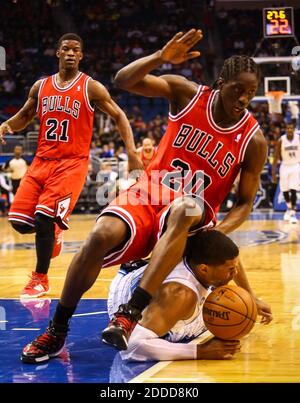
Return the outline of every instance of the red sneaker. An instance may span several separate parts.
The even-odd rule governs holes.
[[[126,350],[128,347],[128,341],[130,336],[138,321],[142,316],[139,310],[136,309],[127,304],[122,304],[124,305],[120,305],[118,311],[114,315],[113,319],[109,323],[106,329],[102,333],[102,341],[107,344],[111,345],[121,350]]]
[[[20,296],[21,300],[23,298],[34,298],[39,297],[46,294],[51,291],[50,290],[49,283],[47,274],[41,274],[36,272],[32,272],[32,274],[28,283],[22,291]]]
[[[39,336],[25,347],[22,352],[21,358],[22,362],[31,364],[44,362],[59,355],[63,351],[68,330],[67,327],[61,331],[58,332],[56,326],[54,328],[52,320],[50,321],[49,326],[43,334]]]
[[[59,224],[54,223],[55,227],[55,234],[54,245],[52,253],[52,258],[59,256],[62,250],[63,244],[63,230],[57,225]]]

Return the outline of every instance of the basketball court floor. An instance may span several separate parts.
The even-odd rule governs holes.
[[[27,275],[34,269],[35,261],[34,241],[33,235],[22,236],[13,231],[5,218],[0,218],[0,383],[40,383],[44,382],[67,383],[121,383],[125,382],[166,383],[268,382],[300,382],[300,226],[284,222],[282,213],[262,212],[252,214],[250,219],[234,233],[233,239],[241,246],[241,257],[247,271],[250,282],[257,295],[270,304],[273,311],[274,319],[272,323],[266,326],[257,323],[251,333],[243,339],[241,352],[232,361],[190,361],[151,363],[123,363],[116,350],[103,344],[100,339],[101,330],[107,325],[106,299],[110,282],[118,268],[104,269],[92,289],[86,293],[77,310],[71,323],[71,328],[66,347],[61,356],[45,364],[35,366],[22,364],[19,357],[23,346],[44,331],[53,312],[60,294],[68,265],[93,225],[94,216],[73,215],[71,221],[71,229],[65,233],[65,244],[63,254],[52,261],[50,272],[51,292],[47,297],[25,302],[18,299],[19,293],[27,281]]]

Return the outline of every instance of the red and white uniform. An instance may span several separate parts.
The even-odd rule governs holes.
[[[143,177],[134,185],[126,191],[120,194],[101,214],[109,213],[117,215],[127,223],[131,230],[131,237],[123,248],[115,251],[105,258],[104,266],[141,258],[147,256],[151,251],[164,229],[165,221],[173,200],[185,194],[193,195],[204,204],[205,220],[201,226],[211,225],[215,220],[215,211],[222,202],[230,190],[234,181],[240,170],[248,143],[259,127],[258,123],[247,110],[238,123],[229,128],[222,128],[214,122],[212,112],[212,104],[217,92],[205,86],[199,86],[197,93],[186,107],[175,116],[170,113],[167,129],[158,147],[156,155],[148,167]]]
[[[57,75],[50,76],[42,80],[38,94],[37,113],[40,120],[40,126],[37,151],[32,164],[23,178],[10,210],[9,219],[34,226],[34,213],[40,213],[55,218],[58,224],[64,229],[68,228],[69,217],[77,201],[85,181],[88,164],[90,143],[92,135],[94,110],[90,104],[88,97],[88,82],[90,77],[79,71],[74,80],[67,87],[60,87],[57,82]]]

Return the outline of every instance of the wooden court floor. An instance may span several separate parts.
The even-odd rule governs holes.
[[[241,256],[253,288],[258,295],[271,305],[274,317],[273,323],[266,326],[257,323],[250,335],[242,340],[242,350],[232,361],[200,361],[163,362],[157,364],[131,382],[248,382],[300,382],[300,225],[286,224],[281,219],[272,220],[259,218],[247,221],[235,235],[241,240]],[[5,218],[0,218],[0,298],[17,298],[35,264],[35,252],[31,245],[34,239],[33,235],[19,235],[11,229]],[[52,261],[50,272],[51,290],[50,298],[59,298],[68,265],[72,257],[73,253],[65,253]],[[83,241],[93,225],[94,216],[78,216],[74,215],[71,220],[71,229],[65,233],[65,240],[72,251],[72,242]],[[118,268],[103,270],[95,285],[85,294],[85,298],[106,298],[110,282]],[[256,242],[259,238],[262,242],[256,246]]]

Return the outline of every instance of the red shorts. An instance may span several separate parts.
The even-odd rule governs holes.
[[[55,220],[62,229],[69,229],[68,225],[69,217],[77,201],[85,182],[88,165],[88,159],[79,158],[75,159],[51,160],[35,157],[31,165],[22,180],[11,206],[9,214],[9,220],[27,224],[34,227],[34,214],[39,213],[55,218]]]
[[[183,195],[174,193],[167,199],[168,203],[163,203],[161,195],[166,195],[160,184],[155,185],[151,184],[152,189],[151,193],[152,195],[151,200],[149,194],[149,185],[143,181],[139,181],[128,190],[123,192],[102,211],[98,218],[108,214],[117,216],[127,223],[130,230],[130,237],[124,246],[113,251],[105,257],[103,267],[107,267],[147,257],[153,249],[156,243],[164,231],[170,209],[174,200]],[[204,219],[201,224],[190,233],[190,235],[201,229],[214,225],[215,217],[213,210],[203,201]]]

